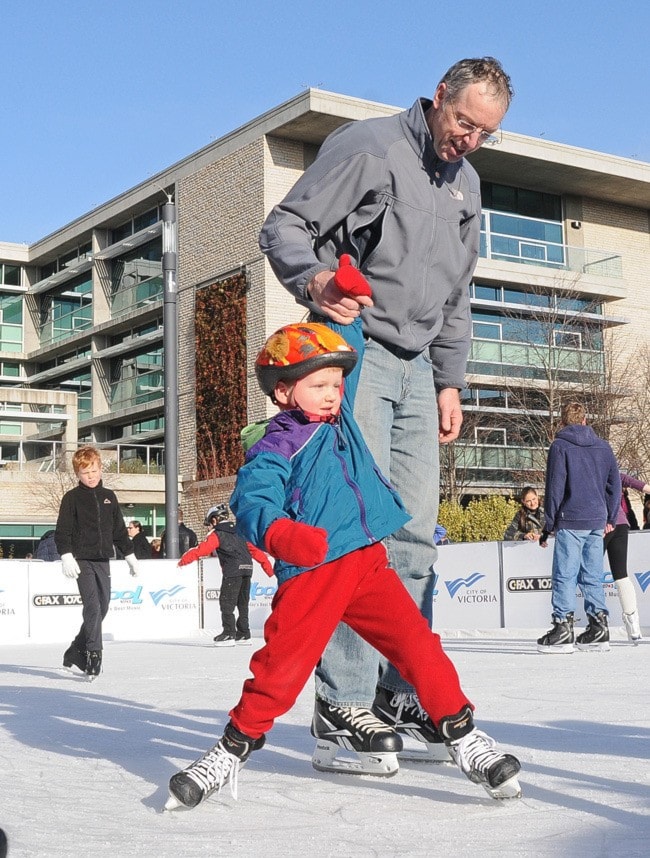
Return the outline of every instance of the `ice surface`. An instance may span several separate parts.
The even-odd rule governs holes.
[[[207,635],[171,642],[106,642],[103,674],[92,684],[60,670],[63,645],[30,644],[0,646],[0,826],[9,834],[9,858],[127,858],[192,858],[196,856],[331,856],[356,858],[402,856],[571,856],[575,858],[648,855],[650,838],[650,642],[634,648],[618,636],[609,652],[549,656],[536,653],[532,636],[515,633],[488,638],[469,633],[445,638],[445,647],[457,665],[465,691],[475,704],[477,724],[522,760],[522,800],[495,802],[450,764],[404,763],[396,776],[388,779],[316,773],[309,764],[314,743],[309,733],[313,689],[310,681],[293,709],[277,721],[264,749],[254,753],[240,774],[238,801],[226,790],[192,811],[163,812],[169,777],[212,745],[219,736],[247,674],[251,647],[215,648]]]

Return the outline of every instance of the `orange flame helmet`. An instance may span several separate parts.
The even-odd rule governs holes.
[[[344,377],[351,372],[357,362],[357,353],[340,335],[325,325],[317,323],[298,323],[284,326],[269,337],[257,357],[255,367],[258,383],[265,394],[272,396],[276,385],[280,380],[289,381],[297,380],[309,373],[325,367],[342,367]]]

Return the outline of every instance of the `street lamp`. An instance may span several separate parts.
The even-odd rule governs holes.
[[[162,266],[164,289],[163,318],[164,382],[164,413],[165,425],[164,430],[165,452],[165,527],[166,557],[176,560],[179,556],[178,499],[178,345],[177,292],[176,274],[177,266],[177,236],[176,207],[169,195],[168,202],[162,206]]]

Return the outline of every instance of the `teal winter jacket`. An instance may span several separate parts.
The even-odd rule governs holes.
[[[331,562],[359,548],[378,542],[404,525],[410,519],[399,496],[379,470],[367,447],[352,413],[352,408],[361,360],[345,381],[345,392],[339,419],[334,423],[311,422],[301,410],[284,411],[272,418],[265,435],[247,453],[245,463],[240,470],[230,504],[237,521],[238,533],[264,551],[266,530],[276,520],[283,517],[325,529],[328,535],[329,550],[324,562]],[[306,571],[308,567],[298,567],[277,559],[274,570],[279,583]],[[364,349],[360,325],[335,327],[360,353]]]

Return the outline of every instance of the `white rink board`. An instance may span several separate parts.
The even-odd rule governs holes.
[[[463,543],[439,546],[434,591],[434,629],[446,630],[534,629],[542,631],[549,627],[551,612],[550,583],[554,540],[544,550],[536,543],[508,542]],[[111,605],[103,626],[105,638],[114,640],[169,639],[191,635],[205,628],[214,634],[222,629],[218,598],[221,585],[221,570],[218,558],[206,558],[198,563],[179,568],[175,560],[140,561],[138,578],[132,578],[124,561],[111,561]],[[0,559],[0,645],[32,639],[37,642],[69,642],[81,624],[81,606],[76,582],[63,576],[60,563]],[[630,532],[628,570],[637,594],[642,628],[650,628],[650,531]],[[267,576],[258,563],[254,563],[250,601],[250,622],[252,633],[258,636],[270,612],[278,581]],[[611,626],[621,626],[620,605],[606,560],[605,591]],[[578,594],[576,614],[580,623],[584,622],[582,599]]]
[[[501,627],[501,599],[498,543],[482,543],[479,551],[476,544],[461,543],[438,546],[438,559],[435,566],[436,577],[434,589],[434,600],[433,622],[434,629],[495,629]]]
[[[161,560],[139,561],[139,573],[137,577],[130,576],[126,561],[111,561],[111,601],[108,614],[103,623],[104,639],[125,640],[175,638],[194,633],[199,628],[199,593],[196,566],[179,569],[174,560]],[[36,641],[69,641],[77,632],[82,622],[82,609],[76,581],[63,576],[60,562],[47,563],[31,563],[29,570],[29,637]]]
[[[25,640],[29,634],[29,561],[0,560],[0,643],[15,643]]]

